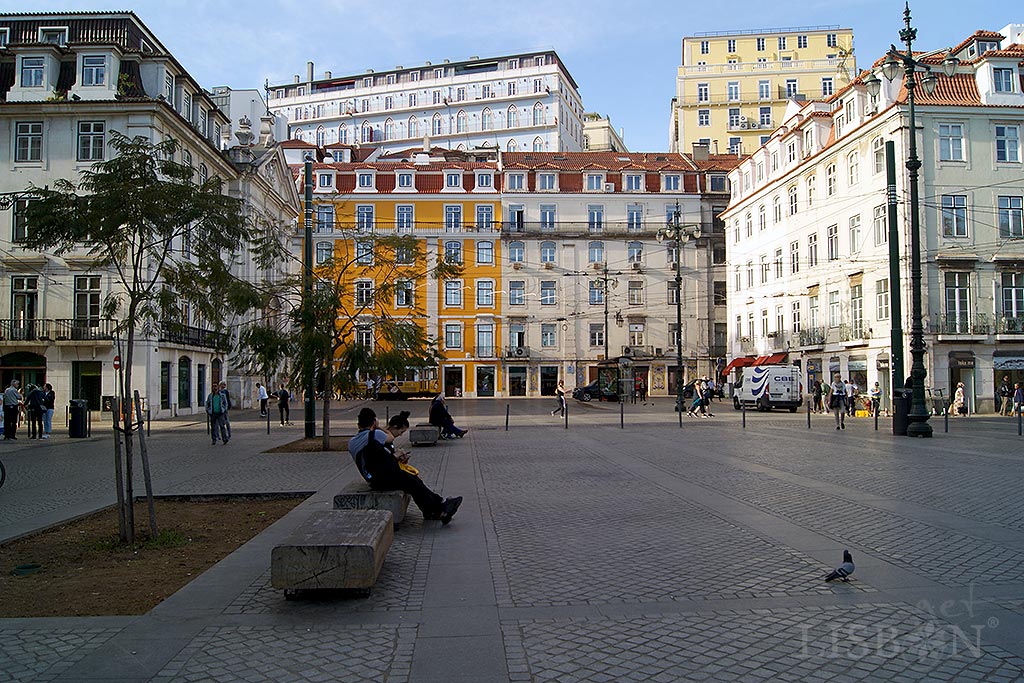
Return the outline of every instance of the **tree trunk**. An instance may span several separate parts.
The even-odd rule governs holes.
[[[148,510],[150,534],[151,538],[155,539],[158,533],[155,510],[155,503],[147,449],[143,424],[143,415],[140,393],[136,389],[133,393],[135,412],[138,420],[139,430],[140,456],[143,467],[143,471]]]

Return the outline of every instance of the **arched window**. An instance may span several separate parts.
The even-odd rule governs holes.
[[[371,125],[368,121],[364,121],[361,127],[360,142],[373,142],[373,130]]]
[[[411,138],[418,138],[420,134],[419,122],[416,116],[410,116],[408,123],[408,136]]]
[[[533,113],[533,125],[543,125],[545,122],[545,112],[543,104],[539,103],[534,104]]]
[[[543,263],[554,263],[555,261],[556,249],[554,241],[546,241],[541,243],[540,247],[541,261]]]
[[[456,128],[457,132],[462,133],[467,132],[468,128],[468,119],[467,115],[465,111],[460,110],[457,114],[456,119]]]
[[[205,184],[208,178],[208,168],[204,163],[200,163],[198,171],[199,183],[200,185]]]
[[[856,185],[859,181],[859,157],[858,153],[855,149],[847,156],[848,185],[851,186]]]
[[[540,152],[544,150],[544,143],[542,138],[539,136],[534,139],[532,149],[536,152]]]
[[[338,129],[338,142],[344,144],[348,144],[348,130],[346,124],[341,124]]]
[[[632,241],[627,244],[627,255],[629,263],[641,263],[643,259],[643,244],[639,241]]]
[[[521,241],[509,242],[508,255],[509,253],[509,262],[514,263],[520,263],[524,261],[525,244]]]
[[[385,141],[394,139],[395,135],[395,125],[392,119],[388,118],[385,122],[384,127],[384,139]]]
[[[518,112],[517,108],[513,105],[508,108],[506,115],[506,128],[516,128],[518,125]]]
[[[465,145],[460,143],[456,148],[459,151],[465,151],[466,148]]]
[[[442,118],[438,113],[433,116],[431,127],[431,135],[441,135],[443,130],[442,125]]]
[[[588,259],[590,263],[603,263],[605,259],[604,242],[596,241],[594,242],[590,242],[588,246]]]
[[[873,172],[876,174],[882,173],[885,169],[885,161],[884,140],[881,136],[875,138],[872,142]]]
[[[178,369],[178,408],[187,408],[191,407],[191,359],[185,355],[179,358]]]
[[[517,144],[515,139],[510,139],[507,144],[507,151],[511,152],[515,152],[517,149]]]
[[[481,115],[481,130],[489,130],[493,129],[493,118],[492,113],[490,108],[485,108]]]
[[[316,131],[315,137],[317,145],[321,147],[325,145],[326,133],[324,126],[319,126]]]
[[[303,131],[300,127],[294,131],[293,135],[293,139],[300,140],[304,139],[303,138]]]
[[[460,264],[463,262],[462,249],[462,242],[458,240],[453,240],[445,242],[445,262],[453,264]]]

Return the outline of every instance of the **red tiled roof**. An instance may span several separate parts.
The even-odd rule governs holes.
[[[979,39],[986,40],[993,40],[1000,41],[1004,39],[1003,35],[997,32],[981,30],[979,30],[951,49],[954,54],[958,53],[972,42]]]
[[[317,146],[300,139],[287,139],[289,140],[282,141],[280,145],[282,149],[292,149],[296,148],[307,149],[315,149]]]
[[[915,103],[922,105],[981,105],[981,100],[974,74],[965,73],[947,77],[943,74],[936,74],[938,78],[935,91],[929,95],[919,88],[915,90]],[[907,102],[907,91],[905,85],[902,85],[896,99],[901,104]],[[921,74],[915,75],[920,80]]]
[[[502,155],[505,168],[528,169],[548,169],[562,171],[582,171],[588,169],[597,169],[609,171],[636,170],[660,171],[667,170],[694,170],[683,156],[675,153],[581,152],[507,152]]]
[[[684,157],[693,164],[696,169],[700,171],[729,171],[737,167],[745,158],[736,155],[720,154],[710,154],[707,160],[697,160],[692,158],[692,155],[686,154]]]

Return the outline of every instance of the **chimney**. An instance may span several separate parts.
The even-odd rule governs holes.
[[[332,78],[332,72],[328,70],[324,72],[324,79],[328,79]]]
[[[300,79],[299,75],[294,75],[294,83],[296,84],[300,83]]]
[[[314,79],[314,64],[311,60],[307,62],[306,78],[307,82],[312,82]]]
[[[719,154],[718,144],[718,140],[714,140],[713,143],[714,154],[717,155]]]
[[[709,157],[709,145],[706,143],[693,143],[693,150],[692,157],[694,161],[706,161]]]
[[[430,153],[430,139],[429,134],[425,134],[423,140],[422,152]]]

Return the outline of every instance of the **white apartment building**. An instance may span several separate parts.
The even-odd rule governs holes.
[[[883,85],[878,97],[871,97],[864,84],[868,71],[831,97],[801,105],[792,103],[781,128],[732,173],[732,202],[726,211],[731,365],[743,365],[766,354],[803,365],[808,382],[838,372],[864,390],[878,380],[888,401],[891,387],[891,292],[886,197],[885,142],[895,142],[896,187],[905,374],[909,376],[910,284],[908,193],[906,164],[910,131],[906,92],[901,76],[890,83],[877,71]],[[1024,382],[1024,178],[1021,145],[1024,111],[1020,69],[1024,46],[1010,43],[1002,32],[979,31],[953,49],[962,62],[953,78],[944,76],[938,67],[944,55],[933,57],[939,84],[932,95],[916,90],[916,137],[921,162],[920,202],[927,385],[948,392],[963,381],[970,411],[992,412],[994,394],[1003,376]]]
[[[627,380],[643,379],[652,395],[669,395],[675,392],[676,345],[683,343],[685,380],[711,371],[716,358],[712,274],[713,214],[709,178],[715,176],[719,202],[724,208],[726,173],[737,161],[729,157],[715,174],[685,156],[665,153],[586,152],[582,153],[506,153],[502,155],[504,284],[506,301],[502,308],[507,341],[503,356],[510,387],[527,387],[530,395],[552,395],[558,380],[564,378],[567,387],[580,386],[599,378],[610,380],[622,364]],[[681,336],[676,323],[675,261],[678,252],[673,243],[656,240],[657,231],[675,218],[678,209],[681,224],[700,225],[706,237],[685,244],[681,251],[683,319]]]
[[[487,147],[510,151],[577,151],[583,148],[583,106],[576,83],[557,54],[550,50],[483,59],[473,56],[470,60],[406,67],[335,77],[328,71],[319,79],[314,78],[313,63],[309,61],[304,82],[296,75],[293,83],[269,86],[268,94],[271,111],[288,121],[289,136],[323,147],[334,143],[378,146],[389,152],[418,147],[429,137],[430,145],[459,150]]]
[[[222,130],[230,124],[209,97],[132,11],[0,15],[0,75],[0,117],[0,163],[5,167],[0,182],[0,264],[0,380],[53,384],[60,401],[82,397],[96,410],[115,392],[114,358],[118,353],[115,331],[118,320],[103,317],[102,302],[117,291],[116,279],[82,248],[62,256],[25,250],[19,244],[26,228],[22,215],[29,186],[46,186],[63,177],[78,182],[81,171],[110,157],[109,137],[112,130],[158,142],[172,137],[180,143],[179,160],[196,168],[197,181],[217,176],[225,180],[225,191],[246,201],[248,216],[270,229],[284,231],[300,208],[283,155],[265,137],[261,148],[248,139],[230,156],[220,150]],[[184,310],[185,327],[162,324],[137,342],[133,372],[137,386],[155,418],[200,412],[210,385],[228,377],[230,340]],[[240,276],[280,277],[281,273],[257,273],[242,244],[236,254]],[[180,254],[190,247],[175,240],[169,247]]]

